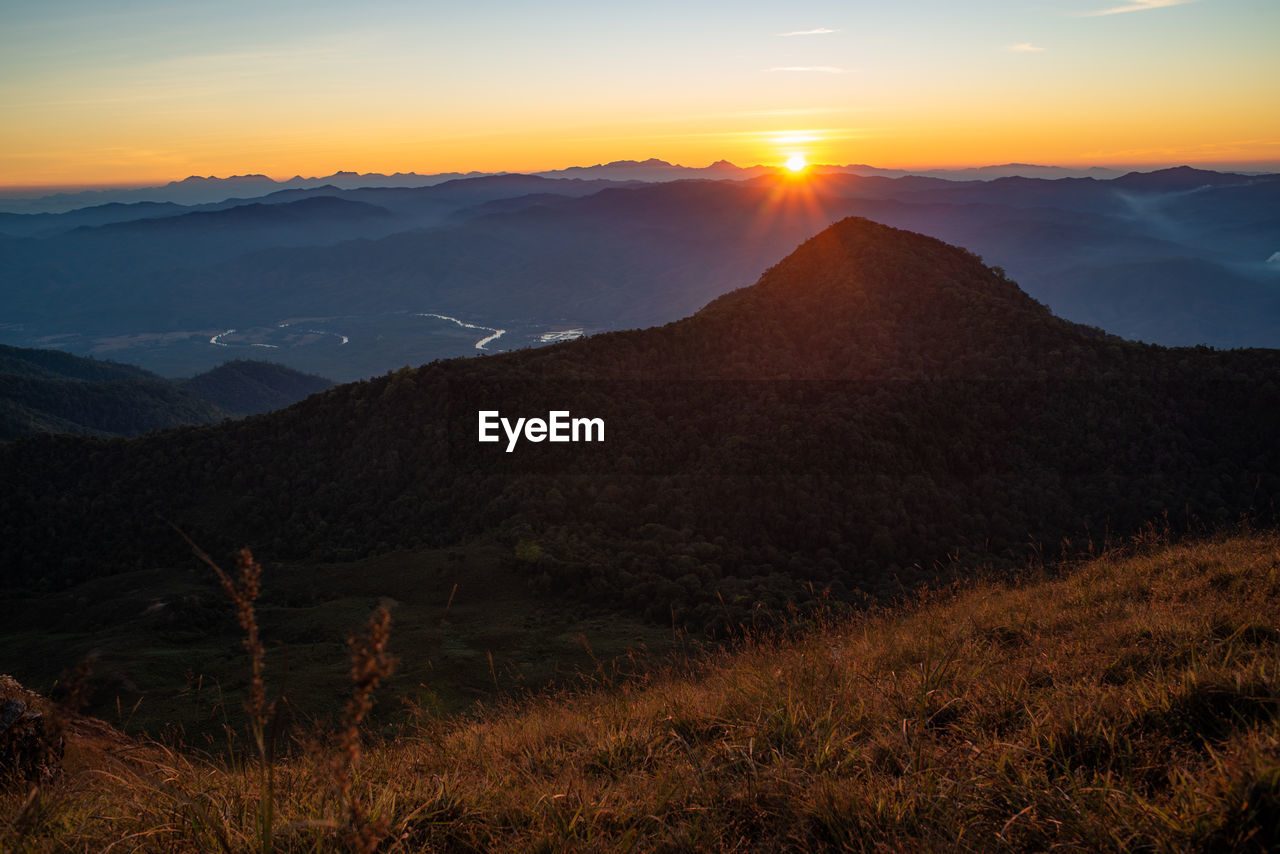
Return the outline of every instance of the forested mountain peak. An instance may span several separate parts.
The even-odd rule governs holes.
[[[726,295],[709,305],[706,313],[748,305],[755,310],[784,311],[794,314],[819,309],[827,320],[831,310],[845,316],[856,310],[923,311],[928,316],[947,308],[955,320],[974,311],[1015,315],[1021,320],[1038,320],[1049,316],[1049,310],[1029,297],[997,268],[987,268],[978,255],[924,235],[883,225],[861,217],[849,217],[832,225],[804,243],[765,274],[754,288]]]
[[[1046,307],[1032,299],[997,267],[987,267],[971,252],[919,234],[852,216],[826,228],[766,272],[755,285],[721,296],[691,318],[666,328],[672,336],[702,338],[714,352],[703,352],[715,371],[743,378],[798,377],[856,379],[964,377],[977,378],[1018,373],[1055,368],[1041,357],[1072,352],[1071,364],[1097,359],[1096,344],[1105,337],[1095,330],[1055,318]],[[1138,347],[1109,338],[1122,349]]]

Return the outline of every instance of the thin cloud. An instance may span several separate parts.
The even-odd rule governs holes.
[[[1135,0],[1124,5],[1106,9],[1083,13],[1084,16],[1100,16],[1147,10],[1179,5],[1197,1],[1195,0]]]
[[[783,67],[773,67],[767,70],[771,72],[811,72],[833,74],[841,74],[848,73],[848,69],[832,66],[787,66]]]
[[[812,29],[786,32],[777,34],[783,37],[831,34],[839,32],[839,30],[823,27]]]
[[[1027,43],[1020,43],[1013,45],[1008,45],[1005,49],[1012,52],[1043,52],[1046,48]]]

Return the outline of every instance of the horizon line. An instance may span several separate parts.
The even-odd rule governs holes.
[[[156,189],[193,180],[216,181],[232,181],[238,179],[262,179],[277,184],[286,184],[293,181],[315,181],[344,176],[393,178],[397,176],[425,178],[452,176],[451,180],[512,175],[536,176],[548,173],[607,168],[615,165],[621,168],[643,166],[700,171],[721,167],[743,171],[764,170],[779,171],[786,168],[780,165],[754,164],[741,166],[721,158],[702,166],[693,166],[650,158],[646,160],[627,159],[596,163],[587,166],[575,165],[523,171],[446,170],[430,172],[396,170],[388,171],[364,171],[339,169],[326,174],[305,176],[298,172],[286,177],[275,177],[262,172],[235,173],[223,176],[192,174],[177,178],[158,178],[122,181],[10,184],[0,185],[0,197],[17,199],[16,193],[43,191],[47,195]],[[807,166],[809,171],[863,169],[910,174],[934,172],[975,172],[1005,168],[1024,168],[1037,170],[1143,172],[1185,167],[1222,172],[1240,172],[1246,174],[1280,174],[1280,161],[1215,161],[1171,160],[1136,163],[1047,164],[1012,161],[974,165],[882,166],[863,163],[812,163]]]

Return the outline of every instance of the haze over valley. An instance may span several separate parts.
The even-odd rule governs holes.
[[[749,283],[790,248],[843,216],[860,215],[966,246],[1003,269],[1057,314],[1132,339],[1169,345],[1272,346],[1280,339],[1280,265],[1270,260],[1279,247],[1280,178],[1179,168],[1105,178],[1002,178],[979,180],[880,176],[813,168],[800,177],[775,170],[737,170],[731,179],[682,178],[683,171],[648,165],[667,181],[503,175],[452,179],[424,187],[309,188],[188,207],[166,202],[113,203],[55,214],[8,214],[0,218],[7,298],[0,339],[13,346],[42,347],[131,362],[172,377],[209,369],[229,357],[266,357],[304,371],[348,381],[440,358],[516,349],[586,333],[663,324],[686,316],[721,294]],[[630,176],[645,170],[616,163],[588,174]]]

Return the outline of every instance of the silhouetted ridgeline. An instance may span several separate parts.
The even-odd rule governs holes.
[[[9,485],[0,501],[0,560],[8,586],[55,586],[121,568],[183,560],[185,548],[157,516],[162,514],[212,549],[250,544],[264,559],[354,557],[395,548],[454,543],[483,534],[505,538],[533,584],[624,605],[655,619],[709,623],[828,590],[836,597],[892,593],[925,579],[950,561],[1018,563],[1032,551],[1127,533],[1167,511],[1176,522],[1221,523],[1246,513],[1271,519],[1280,485],[1280,352],[1164,348],[1134,344],[1058,319],[964,249],[855,218],[842,221],[807,242],[752,286],[719,298],[693,317],[658,329],[601,335],[540,350],[440,363],[334,389],[272,415],[120,442],[40,437],[0,450]],[[606,419],[605,445],[477,445],[476,410],[486,407],[517,418],[559,409]]]

